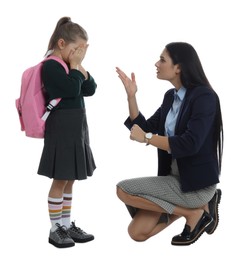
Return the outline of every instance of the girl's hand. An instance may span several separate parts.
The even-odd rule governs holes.
[[[135,74],[133,73],[131,73],[131,78],[128,77],[122,70],[117,67],[116,66],[116,71],[124,86],[127,94],[128,98],[133,97],[134,97],[137,91],[137,87],[135,79]]]
[[[78,48],[73,50],[72,52],[71,50],[69,57],[69,61],[70,65],[72,65],[76,66],[81,64],[86,54],[87,49],[89,45],[87,44],[83,44],[78,47]]]
[[[138,142],[143,143],[145,142],[145,132],[136,124],[135,123],[131,129],[130,136],[131,141],[132,140],[134,140]]]
[[[84,76],[86,81],[88,78],[88,74],[87,72],[81,64],[85,56],[87,49],[89,45],[87,44],[83,44],[78,47],[78,48],[71,52],[69,56],[70,66],[72,69],[76,69],[79,70]]]

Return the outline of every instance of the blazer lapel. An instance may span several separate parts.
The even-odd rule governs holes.
[[[164,135],[165,130],[164,126],[165,128],[165,121],[168,113],[172,106],[174,99],[174,91],[172,88],[172,90],[168,92],[164,99],[163,103],[161,107],[161,114],[160,127],[160,131],[159,129],[160,134]]]
[[[182,102],[182,104],[180,108],[178,116],[176,122],[175,129],[175,133],[177,133],[177,131],[178,125],[181,119],[181,118],[186,106],[187,106],[189,102],[188,101],[189,94],[190,92],[188,88],[185,95],[185,97]]]

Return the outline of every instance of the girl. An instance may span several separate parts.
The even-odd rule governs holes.
[[[46,56],[53,55],[64,61],[69,66],[69,74],[67,74],[61,64],[54,60],[48,60],[44,62],[42,72],[42,79],[47,95],[47,101],[57,98],[61,98],[60,102],[52,111],[46,122],[44,142],[44,146],[39,166],[38,173],[39,174],[53,179],[51,187],[48,196],[48,206],[50,219],[52,224],[49,237],[49,243],[60,248],[75,246],[75,242],[85,242],[93,240],[94,236],[85,232],[76,226],[74,222],[70,222],[72,195],[72,188],[75,180],[82,180],[92,175],[96,167],[91,149],[89,145],[89,138],[84,99],[85,96],[92,96],[95,92],[97,86],[92,76],[85,69],[82,65],[88,46],[87,42],[88,40],[87,32],[77,23],[73,23],[69,17],[64,17],[59,20],[53,33],[50,39]]]
[[[160,59],[155,65],[157,69],[157,78],[169,81],[175,87],[166,92],[162,105],[158,109],[147,121],[139,110],[136,98],[137,87],[134,72],[129,79],[121,69],[117,68],[117,72],[126,90],[129,109],[129,117],[124,124],[131,130],[130,138],[135,141],[152,145],[158,149],[158,177],[150,177],[136,178],[122,181],[117,184],[117,195],[126,205],[133,219],[128,228],[129,234],[135,241],[143,241],[155,235],[167,227],[177,219],[183,217],[187,220],[182,233],[173,237],[171,243],[175,245],[189,245],[193,243],[205,232],[212,235],[218,224],[218,206],[221,195],[221,190],[216,188],[220,175],[222,151],[222,119],[219,98],[212,88],[204,72],[198,56],[195,50],[189,43],[175,42],[167,45],[161,54]]]

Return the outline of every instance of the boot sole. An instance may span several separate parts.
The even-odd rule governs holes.
[[[216,202],[215,205],[216,205],[214,209],[214,212],[215,218],[213,222],[208,228],[206,231],[206,233],[210,235],[211,234],[213,234],[217,227],[219,222],[219,206],[221,199],[222,192],[219,188],[219,190],[217,190]]]

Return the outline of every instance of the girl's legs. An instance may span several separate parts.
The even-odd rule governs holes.
[[[48,203],[49,215],[51,223],[52,224],[51,231],[55,231],[57,229],[57,225],[55,224],[60,224],[58,225],[62,226],[62,219],[63,199],[63,192],[65,187],[67,183],[67,181],[63,180],[53,180],[48,196]]]
[[[72,190],[74,182],[75,181],[68,181],[64,189],[63,197],[63,201],[62,220],[62,224],[66,226],[68,228],[68,232],[71,238],[76,242],[81,243],[88,242],[94,239],[94,236],[91,234],[89,234],[84,231],[75,225],[75,221],[71,223],[70,218],[71,212],[72,194]]]
[[[94,239],[94,236],[85,232],[76,226],[74,222],[70,223],[71,208],[72,198],[72,191],[73,185],[75,181],[73,180],[70,181],[66,180],[53,180],[49,193],[48,201],[49,211],[50,218],[52,226],[49,237],[49,243],[50,243],[57,247],[69,247],[74,246],[75,242],[82,243],[90,241]]]
[[[192,232],[201,217],[203,213],[203,209],[199,208],[195,209],[188,209],[177,206],[172,214],[170,215],[168,223],[159,223],[159,219],[162,213],[166,213],[161,207],[154,203],[146,199],[137,196],[133,196],[123,191],[121,188],[117,187],[117,195],[120,199],[122,201],[126,204],[140,209],[134,217],[130,224],[128,228],[129,235],[136,241],[143,241],[158,233],[167,227],[176,220],[182,216],[186,218],[186,222],[190,227]]]
[[[70,182],[66,180],[53,180],[49,193],[48,197],[48,201],[49,213],[52,226],[49,236],[49,243],[50,243],[59,248],[63,248],[70,247],[74,246],[75,244],[74,240],[70,237],[67,231],[63,226],[62,215],[63,217],[64,196],[63,196],[65,191],[69,192],[72,191],[72,186]]]
[[[48,197],[58,198],[62,198],[63,197],[63,193],[66,186],[68,182],[67,180],[56,180],[54,179],[51,186]]]
[[[54,179],[51,186],[48,197],[48,202],[49,214],[52,225],[52,230],[55,230],[56,226],[56,222],[62,226],[63,224],[63,217],[67,216],[67,218],[66,222],[70,222],[70,212],[71,208],[72,192],[72,188],[74,181],[60,180],[56,180]],[[65,193],[65,197],[64,199],[64,195]]]
[[[63,196],[63,200],[62,217],[62,224],[66,226],[68,229],[70,226],[71,222],[70,218],[71,214],[72,198],[72,190],[74,182],[74,180],[72,181],[68,181],[64,189]]]

